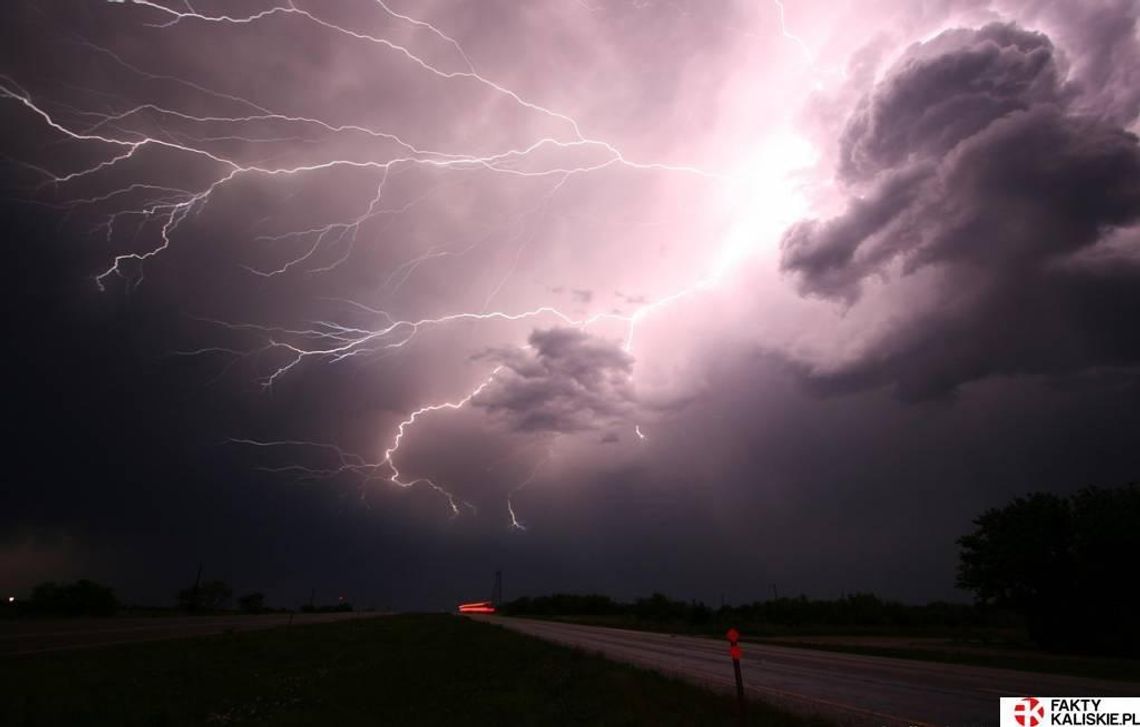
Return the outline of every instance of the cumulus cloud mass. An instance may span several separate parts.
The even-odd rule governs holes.
[[[574,432],[602,427],[629,418],[634,409],[635,399],[630,380],[634,359],[614,342],[603,340],[576,329],[557,328],[534,331],[529,338],[529,348],[490,351],[484,356],[501,364],[490,383],[472,399],[472,405],[505,418],[516,431]]]
[[[829,374],[837,385],[896,384],[907,395],[943,395],[962,383],[996,374],[1071,373],[1101,367],[1135,365],[1140,354],[1140,338],[1129,320],[1140,304],[1140,256],[1131,251],[1113,256],[1112,265],[1092,262],[1140,218],[1140,149],[1135,135],[1118,124],[1115,102],[1096,110],[1079,85],[1067,81],[1065,59],[1045,35],[1010,24],[991,23],[977,30],[952,30],[911,48],[859,102],[840,137],[839,181],[847,188],[848,209],[836,217],[795,223],[782,240],[782,267],[795,275],[804,293],[855,303],[867,278],[889,279],[933,268],[927,284],[935,289],[939,305],[920,316],[905,315],[862,357]]]

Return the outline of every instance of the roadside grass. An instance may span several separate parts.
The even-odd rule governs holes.
[[[69,725],[176,726],[193,725],[726,725],[735,724],[734,699],[654,673],[508,631],[501,627],[446,615],[403,615],[215,636],[32,655],[0,659],[0,725]],[[750,703],[748,724],[772,727],[802,727],[826,723],[798,718],[766,704]]]
[[[1056,654],[1034,649],[1020,633],[995,629],[916,629],[817,627],[792,628],[743,624],[739,626],[745,641],[788,647],[997,668],[1080,677],[1140,682],[1140,659],[1083,656]],[[536,619],[723,639],[727,624],[708,623],[700,624],[640,620],[630,616],[525,616]],[[945,640],[945,646],[869,645],[856,643],[840,644],[842,636],[852,636],[854,640],[870,636],[908,638],[936,638]],[[827,637],[826,641],[812,641],[811,636]]]

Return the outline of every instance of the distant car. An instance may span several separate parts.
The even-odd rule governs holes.
[[[496,610],[492,602],[487,601],[462,604],[458,605],[458,612],[462,614],[494,614]]]

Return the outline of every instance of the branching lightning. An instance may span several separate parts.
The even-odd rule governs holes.
[[[381,35],[344,26],[289,2],[248,15],[206,14],[186,3],[178,9],[153,0],[107,0],[152,16],[147,32],[162,32],[180,24],[246,26],[289,17],[351,42],[375,45],[419,71],[451,83],[475,85],[563,129],[560,134],[544,135],[489,154],[464,153],[428,148],[385,130],[275,110],[253,100],[215,90],[188,79],[150,72],[127,62],[111,50],[82,40],[87,50],[105,56],[136,77],[177,84],[240,112],[201,114],[150,102],[100,110],[75,108],[36,97],[14,79],[0,75],[0,99],[17,104],[61,138],[107,150],[104,159],[78,169],[55,172],[31,163],[23,163],[42,179],[37,188],[65,195],[69,186],[103,177],[152,150],[205,164],[214,170],[208,182],[187,188],[137,181],[91,196],[73,196],[60,205],[67,209],[112,207],[99,227],[109,240],[126,220],[157,225],[156,241],[148,250],[119,253],[93,278],[101,290],[115,277],[140,285],[146,264],[174,245],[180,228],[210,203],[219,190],[243,178],[274,179],[340,169],[375,173],[375,187],[368,204],[350,219],[259,238],[264,241],[307,240],[301,253],[272,265],[248,269],[255,276],[269,279],[299,268],[314,274],[331,271],[348,260],[362,225],[379,217],[402,215],[420,200],[389,208],[385,194],[395,172],[416,167],[445,171],[477,171],[553,182],[547,200],[571,178],[619,167],[642,172],[692,175],[718,185],[740,181],[725,172],[700,167],[629,159],[614,143],[587,135],[578,119],[534,101],[481,73],[459,41],[433,24],[392,10],[383,0],[374,2],[391,21],[427,32],[451,49],[460,67],[449,69],[429,61],[411,48]],[[581,329],[608,320],[625,326],[624,349],[631,352],[637,326],[651,314],[716,282],[724,271],[718,270],[657,300],[643,301],[630,313],[602,313],[577,317],[547,304],[524,310],[489,310],[496,293],[507,283],[511,270],[489,294],[481,311],[459,311],[431,318],[401,318],[352,300],[342,302],[381,320],[375,327],[355,327],[329,320],[312,321],[307,327],[289,328],[211,319],[210,324],[258,337],[260,344],[247,350],[216,346],[180,352],[185,355],[220,353],[237,357],[272,354],[280,361],[260,382],[268,388],[305,362],[335,363],[351,358],[395,353],[426,329],[463,322],[548,320]],[[234,444],[264,449],[310,450],[331,460],[326,468],[293,464],[267,469],[319,480],[350,473],[365,482],[382,481],[404,488],[425,485],[445,497],[454,516],[473,506],[430,478],[405,476],[397,466],[397,454],[418,421],[431,414],[461,409],[486,390],[503,367],[492,368],[476,387],[450,400],[420,406],[400,421],[378,460],[345,451],[332,443],[233,439]],[[392,150],[388,155],[360,158],[333,157],[304,164],[274,165],[219,150],[226,139],[252,143],[293,138],[302,131],[370,140]],[[398,267],[387,280],[394,294],[419,266],[449,255],[465,254],[479,245],[479,239],[455,249],[436,247]],[[523,531],[510,498],[534,480],[550,458],[548,454],[506,498],[512,527]],[[783,4],[776,0],[783,34],[808,53],[803,41],[786,30]],[[316,253],[334,247],[341,252],[331,263],[316,264]],[[274,136],[259,136],[247,130],[270,124],[281,130]],[[222,134],[194,135],[198,127],[230,129]],[[550,151],[564,152],[557,162],[545,161]],[[640,442],[648,439],[638,423],[633,431]],[[144,133],[145,121],[162,131]],[[179,133],[164,131],[170,124],[179,127]]]

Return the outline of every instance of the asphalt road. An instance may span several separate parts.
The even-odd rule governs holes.
[[[229,632],[256,630],[288,625],[291,618],[293,625],[324,623],[362,617],[369,617],[377,614],[349,613],[245,615],[181,617],[164,617],[23,621],[0,621],[0,657],[106,646],[134,642],[214,635]]]
[[[952,725],[959,727],[997,724],[1000,696],[1140,696],[1140,683],[1118,682],[988,668],[743,643],[742,669],[747,693],[755,698],[778,704],[796,712],[821,715],[841,723],[887,725]],[[711,639],[503,617],[476,617],[520,632],[602,654],[612,659],[650,668],[718,689],[736,689],[727,643]]]

